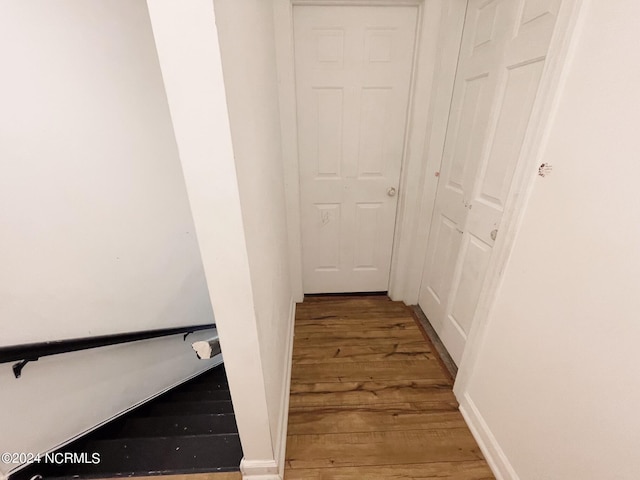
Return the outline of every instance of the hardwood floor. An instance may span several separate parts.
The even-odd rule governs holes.
[[[453,382],[431,345],[422,334],[409,308],[384,296],[308,297],[297,308],[293,355],[292,377],[286,459],[285,480],[423,480],[428,479],[485,480],[494,478],[460,413],[452,389]]]

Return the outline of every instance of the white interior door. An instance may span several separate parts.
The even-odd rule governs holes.
[[[303,263],[304,293],[386,291],[388,287],[400,172],[402,160],[415,38],[417,7],[363,6],[294,6],[294,32]]]
[[[496,236],[499,230],[505,204],[538,90],[539,83],[561,0],[470,0],[464,26],[458,69],[454,86],[452,105],[420,293],[419,303],[456,363],[460,361],[472,322]]]

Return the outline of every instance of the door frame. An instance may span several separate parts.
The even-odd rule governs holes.
[[[415,51],[413,60],[394,235],[388,292],[391,298],[413,304],[417,302],[430,222],[420,222],[421,213],[433,210],[437,180],[434,174],[439,170],[446,129],[436,127],[447,122],[467,0],[274,0],[274,28],[279,95],[282,153],[290,260],[290,275],[295,302],[303,301],[303,287],[300,195],[293,25],[293,5],[348,6],[415,6],[418,10]]]

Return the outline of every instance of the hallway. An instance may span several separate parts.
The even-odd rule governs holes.
[[[393,302],[385,296],[308,297],[297,308],[295,330],[285,476],[286,480],[416,479],[443,478],[462,480],[481,480],[494,478],[460,413],[452,389],[453,384],[430,343],[425,340],[409,308],[401,302]]]

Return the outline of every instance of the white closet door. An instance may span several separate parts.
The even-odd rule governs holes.
[[[419,303],[456,363],[460,361],[471,326],[494,243],[499,231],[504,208],[537,93],[540,79],[561,0],[469,0],[445,146],[420,294]]]

